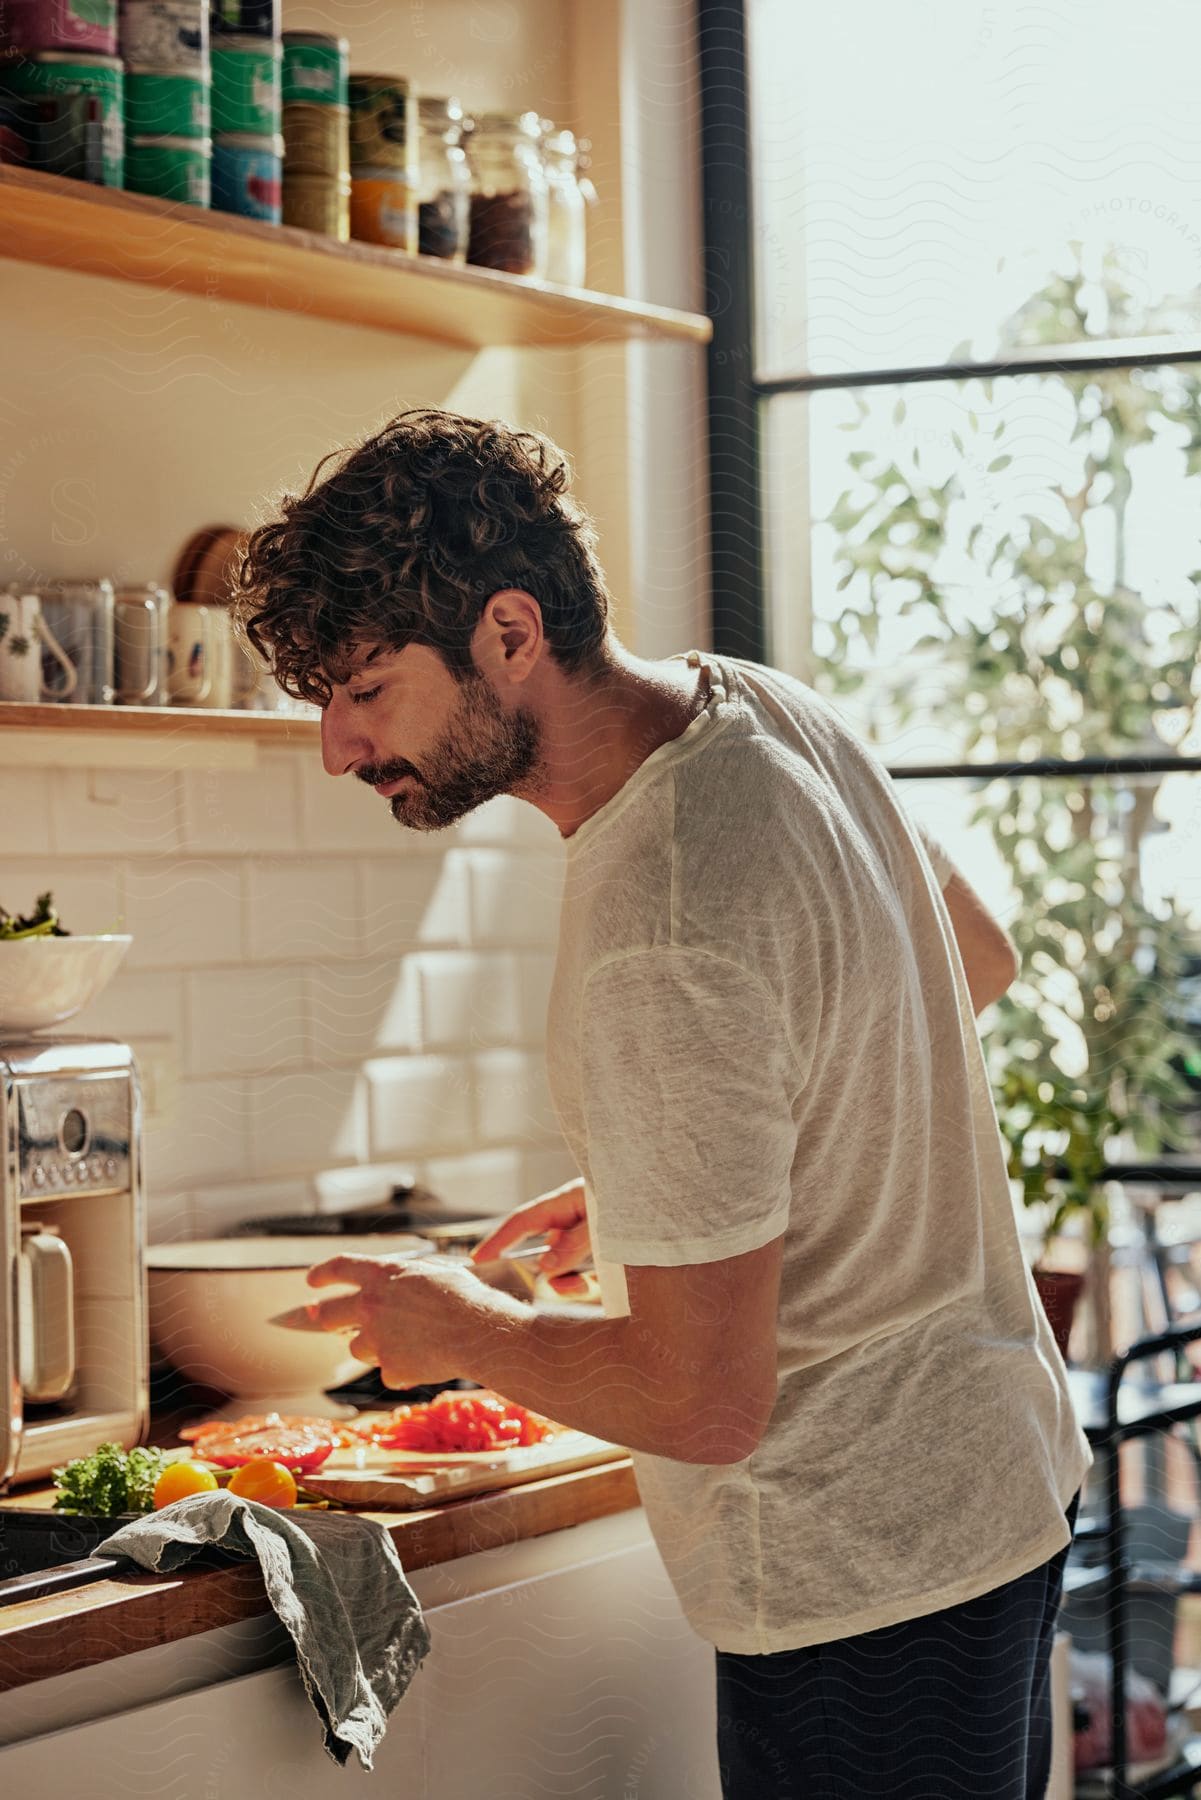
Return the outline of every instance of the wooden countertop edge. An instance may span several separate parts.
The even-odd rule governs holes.
[[[0,1691],[6,1691],[264,1614],[269,1608],[259,1570],[253,1563],[212,1570],[183,1571],[166,1576],[143,1573],[0,1609]],[[407,1572],[535,1537],[637,1507],[640,1503],[631,1460],[622,1459],[405,1514],[363,1512],[387,1527]]]

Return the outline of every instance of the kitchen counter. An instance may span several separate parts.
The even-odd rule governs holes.
[[[270,1611],[257,1564],[242,1564],[214,1570],[183,1571],[165,1576],[142,1573],[0,1608],[0,1693],[253,1618]],[[510,1489],[402,1513],[358,1512],[357,1516],[375,1519],[387,1529],[408,1573],[569,1528],[640,1506],[631,1460],[624,1456],[614,1462],[528,1482]],[[52,1489],[9,1494],[9,1502],[51,1505]]]

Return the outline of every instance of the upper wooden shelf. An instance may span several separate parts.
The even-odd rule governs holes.
[[[117,731],[136,735],[157,734],[178,738],[222,737],[248,740],[259,739],[271,744],[314,743],[320,738],[319,720],[267,712],[178,707],[148,707],[0,702],[0,728],[47,729],[56,732],[80,733]]]
[[[0,164],[0,256],[265,308],[397,332],[467,348],[504,345],[572,348],[638,338],[704,344],[712,334],[707,317],[410,255],[357,241],[341,243],[319,235]]]

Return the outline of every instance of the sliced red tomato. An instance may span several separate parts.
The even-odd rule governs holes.
[[[223,1436],[207,1436],[196,1441],[197,1454],[220,1467],[235,1468],[258,1459],[269,1459],[301,1473],[310,1473],[321,1467],[336,1447],[335,1435],[332,1430],[267,1424],[259,1429],[229,1433]]]
[[[487,1390],[471,1392],[445,1392],[430,1402],[396,1409],[392,1422],[375,1431],[376,1441],[385,1448],[427,1451],[464,1452],[498,1450],[541,1442],[553,1428],[549,1421]]]

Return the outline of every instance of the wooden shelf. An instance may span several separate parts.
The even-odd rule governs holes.
[[[344,244],[296,228],[273,225],[9,166],[0,166],[0,256],[258,307],[402,333],[471,349],[500,345],[574,348],[637,338],[703,344],[711,337],[710,320],[699,315],[441,262],[355,241]]]
[[[270,713],[164,707],[153,708],[0,702],[0,730],[20,730],[20,758],[25,765],[58,768],[254,769],[262,750],[272,748],[316,750],[320,740],[319,720]]]
[[[143,734],[157,733],[173,737],[222,737],[258,739],[271,744],[312,743],[319,740],[319,721],[266,712],[174,707],[147,707],[56,704],[30,705],[0,701],[0,728],[33,728],[67,732],[112,731]]]

